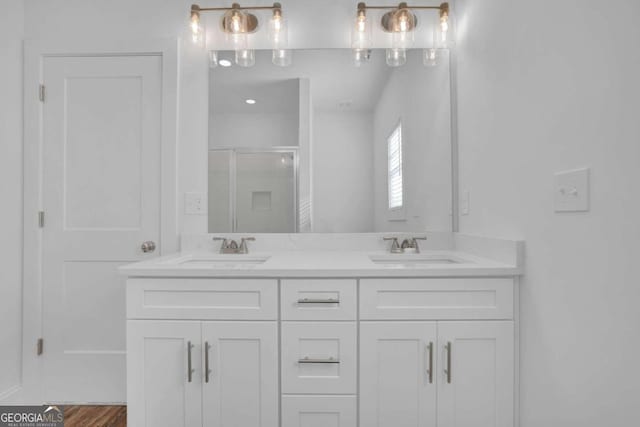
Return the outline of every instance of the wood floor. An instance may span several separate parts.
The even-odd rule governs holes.
[[[64,406],[65,427],[126,427],[126,406],[74,406]]]

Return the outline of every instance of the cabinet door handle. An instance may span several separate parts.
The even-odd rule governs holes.
[[[210,375],[211,372],[209,362],[209,353],[211,346],[208,342],[205,342],[205,348],[204,346],[205,352],[205,383],[209,383]]]
[[[301,298],[303,299],[298,299],[297,303],[300,304],[339,304],[339,299],[331,298],[325,299],[321,299]]]
[[[452,377],[452,346],[451,342],[447,342],[446,347],[445,345],[446,357],[446,367],[445,371],[447,383],[451,385]]]
[[[430,342],[427,347],[428,354],[427,369],[428,381],[431,385],[433,382],[433,350],[434,346],[433,342]]]
[[[192,381],[193,374],[195,370],[192,367],[192,348],[195,346],[190,342],[192,341],[188,341],[187,346],[187,366],[188,382],[191,383]]]
[[[303,358],[298,360],[299,365],[300,364],[339,364],[341,360],[330,357],[327,359],[321,359],[305,357]]]

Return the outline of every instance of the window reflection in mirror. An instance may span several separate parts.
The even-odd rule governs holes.
[[[354,65],[352,51],[347,49],[295,50],[291,67],[278,67],[271,64],[271,51],[256,51],[256,66],[250,68],[217,66],[209,71],[209,232],[316,232],[451,231],[451,142],[449,61],[445,53],[436,67],[424,67],[421,50],[410,50],[404,67],[386,66],[384,50],[374,50],[369,62],[358,67]],[[218,58],[233,60],[233,52],[218,52]]]

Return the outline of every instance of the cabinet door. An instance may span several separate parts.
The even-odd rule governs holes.
[[[473,321],[469,322],[438,322],[438,364],[439,368],[438,389],[438,427],[512,427],[514,422],[514,327],[512,321]]]
[[[201,349],[200,342],[201,335],[200,322],[146,321],[129,320],[127,330],[127,425],[141,427],[202,427],[201,406],[200,353]]]
[[[370,427],[436,427],[436,379],[435,372],[437,332],[435,322],[362,322],[360,329],[360,394],[360,425]]]
[[[208,427],[278,427],[278,342],[276,322],[202,322],[202,339],[204,351],[203,366],[203,424]]]

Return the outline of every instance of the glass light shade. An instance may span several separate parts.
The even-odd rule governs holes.
[[[363,11],[359,11],[352,30],[352,48],[362,50],[371,48],[372,43],[372,27],[364,12]]]
[[[251,67],[255,65],[255,50],[251,49],[241,49],[235,51],[235,61],[238,66],[245,67]]]
[[[212,50],[213,51],[209,51],[209,64],[210,68],[216,68],[218,65],[218,54],[217,52]]]
[[[371,50],[369,49],[354,49],[353,52],[354,64],[359,67],[360,66],[370,61],[371,55]]]
[[[280,66],[284,67],[292,65],[292,54],[290,50],[286,49],[274,49],[272,52],[272,61],[274,65]]]
[[[391,36],[392,37],[391,44],[392,48],[397,49],[406,49],[412,46],[414,41],[414,32],[412,31],[406,32],[400,31],[398,32],[393,32]]]
[[[445,49],[452,46],[451,22],[448,13],[442,13],[437,23],[435,36],[436,42],[436,47]]]
[[[204,31],[200,21],[199,13],[192,11],[190,21],[190,28],[191,32],[192,42],[197,45],[202,45],[204,42]]]
[[[227,39],[233,46],[234,50],[248,49],[248,44],[249,38],[248,34],[244,33],[232,34],[227,34]]]
[[[249,23],[248,22],[249,19],[247,14],[240,10],[233,9],[225,13],[223,17],[223,28],[231,34],[235,34],[244,33],[248,32]]]
[[[405,64],[407,59],[406,49],[391,48],[386,50],[386,61],[387,65],[393,67],[397,67],[401,66]]]
[[[433,67],[437,66],[439,62],[440,56],[439,50],[434,48],[427,48],[429,49],[424,49],[423,54],[423,64],[427,67]]]
[[[405,8],[401,8],[393,13],[391,22],[392,26],[391,31],[394,32],[410,32],[415,28],[416,24],[416,20],[415,16],[409,9]]]
[[[286,20],[282,16],[280,12],[274,11],[274,15],[272,17],[269,22],[268,31],[268,36],[271,43],[274,49],[286,49],[288,46],[288,28]]]

